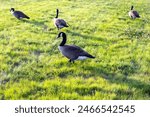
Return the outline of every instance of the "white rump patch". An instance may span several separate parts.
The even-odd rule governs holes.
[[[65,27],[62,25],[57,26],[60,28],[61,28]]]
[[[80,56],[76,59],[79,60],[83,60],[89,58],[85,56]]]

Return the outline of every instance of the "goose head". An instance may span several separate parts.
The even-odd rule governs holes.
[[[59,9],[56,9],[56,13],[59,13]]]
[[[57,37],[58,38],[62,37],[63,38],[62,41],[59,46],[64,46],[66,42],[67,38],[66,39],[66,34],[64,32],[60,32]]]
[[[12,13],[14,13],[15,9],[13,8],[11,8],[10,11]]]
[[[57,37],[58,38],[62,37],[63,39],[65,37],[66,39],[66,34],[64,32],[60,32]]]
[[[133,10],[133,4],[131,7],[131,10]]]

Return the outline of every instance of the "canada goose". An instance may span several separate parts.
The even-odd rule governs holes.
[[[66,41],[67,41],[67,37],[65,33],[64,32],[60,32],[57,37],[57,38],[62,37],[63,38],[62,41],[58,47],[60,51],[63,55],[69,59],[69,62],[74,62],[76,60],[83,60],[87,58],[95,58],[95,57],[91,55],[79,47],[75,45],[65,45]]]
[[[140,18],[139,13],[137,11],[133,10],[133,6],[131,6],[131,11],[128,12],[130,13],[128,13],[131,18],[133,19],[138,18]]]
[[[54,19],[54,24],[58,29],[58,30],[65,27],[69,27],[68,26],[65,20],[58,18],[59,11],[60,10],[56,9],[56,17]]]
[[[31,19],[29,17],[22,12],[20,11],[15,11],[15,9],[13,8],[10,9],[11,14],[15,16],[16,18],[20,20],[20,19],[24,18]]]

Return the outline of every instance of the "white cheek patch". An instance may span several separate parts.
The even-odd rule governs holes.
[[[81,60],[83,60],[89,58],[85,56],[80,56],[76,59]]]
[[[12,15],[13,13],[15,12],[11,10],[12,11],[10,11]]]
[[[61,33],[60,36],[61,38],[63,35],[63,33]]]

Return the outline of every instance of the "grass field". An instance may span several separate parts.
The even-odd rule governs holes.
[[[0,99],[38,99],[42,100],[47,99],[95,99],[141,99],[150,99],[150,6],[150,0],[106,0],[52,0],[0,0]],[[73,64],[68,62],[68,60],[58,51],[58,46],[62,39],[56,39],[58,31],[53,24],[53,19],[55,16],[56,8],[59,8],[60,12],[59,17],[64,19],[69,23],[70,27],[60,30],[67,34],[68,39],[67,43],[78,45],[97,58],[93,59],[89,59],[84,61],[77,61]],[[9,10],[12,6],[17,10],[23,11],[32,18],[31,19],[20,21],[11,15]],[[128,13],[132,4],[136,9],[140,14],[142,18],[133,20],[129,18]]]

